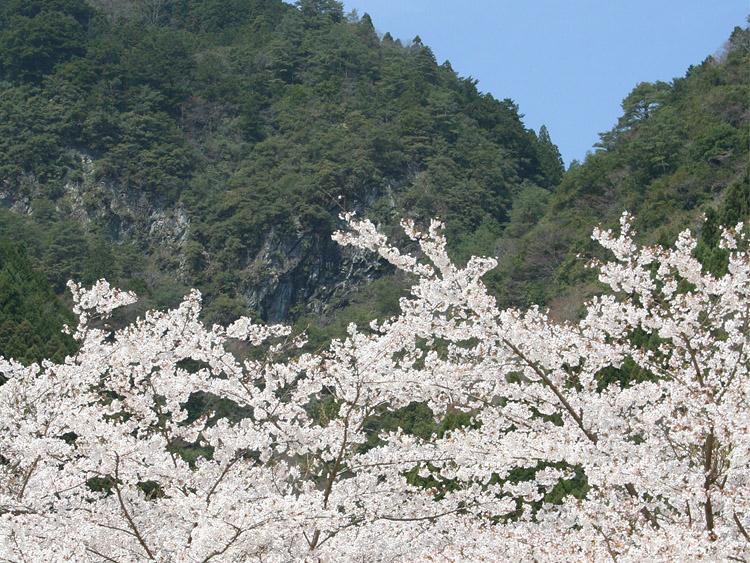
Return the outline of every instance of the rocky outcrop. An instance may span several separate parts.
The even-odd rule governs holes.
[[[247,269],[246,286],[242,294],[251,309],[258,311],[263,319],[270,322],[282,321],[301,314],[326,315],[332,303],[343,298],[357,286],[382,275],[382,267],[376,255],[356,249],[341,248],[329,238],[316,234],[309,234],[296,237],[280,237],[272,230],[267,236],[261,249]]]
[[[382,275],[382,265],[375,255],[356,249],[339,247],[327,233],[282,231],[272,227],[265,236],[259,250],[240,266],[238,297],[245,302],[248,310],[269,322],[286,321],[303,314],[327,315],[333,304],[339,302],[359,286]],[[191,220],[189,212],[182,202],[163,204],[142,191],[97,177],[95,160],[88,153],[78,152],[74,155],[80,166],[63,185],[58,198],[52,203],[57,213],[66,214],[84,226],[97,226],[114,243],[134,242],[150,256],[164,277],[158,283],[176,279],[184,285],[194,285],[194,276],[197,272],[187,265],[187,250],[191,242],[190,236]],[[0,192],[0,204],[18,214],[35,216],[35,202],[45,198],[43,187],[32,179],[24,183],[27,189]],[[361,214],[379,198],[385,197],[386,207],[393,207],[395,203],[390,185],[382,192],[377,189],[364,190],[362,199],[357,207]]]

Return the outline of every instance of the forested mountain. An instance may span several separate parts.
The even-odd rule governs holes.
[[[506,304],[549,303],[553,312],[563,317],[574,316],[584,297],[598,290],[591,271],[584,268],[575,255],[593,256],[597,249],[590,236],[593,225],[616,226],[618,216],[626,209],[634,214],[644,242],[672,243],[680,231],[690,227],[703,232],[698,252],[706,266],[720,271],[724,253],[716,250],[719,225],[733,225],[750,217],[750,31],[738,27],[717,55],[707,57],[701,64],[690,67],[684,77],[665,82],[638,84],[622,102],[623,113],[613,128],[601,135],[601,141],[583,163],[573,162],[552,194],[532,188],[516,199],[508,226],[496,249],[502,261],[498,270],[490,274],[493,286]]]
[[[497,238],[517,194],[528,184],[549,190],[563,173],[559,154],[549,139],[523,127],[516,104],[479,93],[474,80],[459,77],[448,64],[438,65],[430,49],[417,38],[407,45],[376,33],[369,17],[345,16],[340,3],[324,0],[304,0],[293,7],[278,0],[186,0],[167,2],[84,2],[80,0],[17,0],[4,3],[0,24],[0,179],[4,204],[27,220],[13,225],[14,236],[24,237],[59,293],[68,277],[90,281],[101,275],[150,295],[159,305],[174,299],[188,286],[198,286],[208,298],[210,320],[223,320],[250,309],[271,321],[324,310],[326,301],[342,296],[375,265],[353,265],[353,256],[343,256],[330,238],[342,209],[366,212],[390,226],[403,216],[446,218],[453,237],[467,254],[477,246],[475,232]]]
[[[626,208],[634,212],[647,237],[656,239],[697,223],[702,212],[718,210],[711,223],[734,221],[748,212],[748,31],[736,29],[722,56],[711,57],[672,83],[640,84],[623,102],[623,116],[613,130],[602,135],[601,149],[563,174],[561,157],[545,128],[536,133],[524,126],[517,104],[479,92],[475,79],[460,77],[447,62],[440,64],[418,37],[406,44],[377,32],[368,16],[345,15],[340,3],[330,0],[302,0],[293,5],[273,0],[7,0],[0,7],[0,239],[24,248],[28,259],[60,295],[69,277],[88,283],[102,276],[145,297],[144,307],[172,304],[191,286],[204,291],[206,320],[225,322],[248,312],[268,320],[296,320],[305,326],[310,315],[334,324],[311,340],[322,339],[347,321],[388,314],[405,283],[369,256],[339,249],[330,237],[341,211],[352,210],[373,218],[389,234],[402,216],[423,220],[438,215],[446,221],[453,254],[460,260],[473,253],[500,254],[502,266],[487,279],[504,304],[550,303],[559,314],[572,315],[571,298],[597,290],[588,274],[572,264],[576,252],[590,252],[589,235],[595,223],[609,223]]]

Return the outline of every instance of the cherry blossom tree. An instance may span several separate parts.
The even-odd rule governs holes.
[[[301,353],[304,337],[283,326],[262,326],[245,317],[226,327],[207,327],[200,321],[201,295],[193,290],[175,310],[150,313],[123,328],[106,328],[112,312],[136,299],[102,281],[87,290],[71,282],[79,352],[62,363],[23,366],[9,359],[0,364],[0,508],[0,559],[12,561],[273,561],[718,560],[750,558],[750,390],[747,343],[750,332],[750,266],[742,224],[724,232],[722,243],[728,254],[727,273],[719,277],[704,272],[693,255],[696,241],[686,230],[672,249],[636,246],[629,216],[624,214],[619,234],[597,229],[593,237],[615,258],[594,265],[609,292],[589,302],[579,322],[554,323],[541,308],[500,310],[481,279],[496,264],[492,258],[472,258],[463,268],[450,261],[439,221],[423,233],[407,222],[403,227],[419,251],[411,255],[391,246],[371,222],[346,216],[349,229],[333,236],[341,244],[375,252],[416,280],[395,317],[350,329],[323,352]],[[374,431],[376,420],[414,403],[427,404],[437,421],[454,412],[466,413],[465,424],[422,438],[400,429]],[[230,353],[243,340],[253,353]]]

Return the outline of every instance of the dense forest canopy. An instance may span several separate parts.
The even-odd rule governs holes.
[[[318,336],[322,341],[349,321],[391,313],[407,281],[375,262],[341,252],[329,239],[341,211],[357,211],[380,223],[391,234],[398,218],[440,216],[446,223],[453,254],[460,262],[475,253],[500,255],[501,267],[487,275],[489,286],[505,304],[551,303],[561,315],[574,316],[575,297],[597,291],[594,281],[573,259],[578,252],[594,252],[588,234],[595,223],[613,221],[625,207],[636,212],[646,237],[660,241],[708,211],[712,226],[748,216],[748,31],[736,28],[721,55],[709,58],[672,83],[639,84],[624,100],[622,117],[611,131],[603,134],[599,149],[564,173],[560,155],[545,127],[537,133],[524,126],[518,104],[479,92],[475,79],[460,77],[447,61],[441,65],[418,37],[405,43],[377,31],[368,15],[345,14],[340,3],[330,0],[303,0],[293,5],[273,0],[9,0],[0,7],[0,239],[19,248],[59,296],[69,278],[88,283],[102,277],[139,292],[146,306],[175,303],[188,287],[199,287],[206,297],[205,319],[226,322],[249,312],[268,320],[306,320],[311,314],[334,322]],[[708,228],[703,251],[708,256],[717,239]]]

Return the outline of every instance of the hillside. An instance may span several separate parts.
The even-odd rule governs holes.
[[[87,281],[102,275],[146,295],[156,306],[172,302],[189,286],[199,287],[208,299],[207,319],[222,321],[249,310],[270,321],[326,312],[330,302],[344,302],[359,282],[381,276],[378,263],[341,252],[329,238],[343,209],[366,213],[388,227],[405,215],[421,218],[440,215],[448,222],[451,237],[461,255],[488,248],[484,242],[499,237],[515,198],[527,186],[550,190],[563,173],[559,154],[547,135],[538,136],[523,125],[517,104],[478,92],[475,80],[459,77],[447,62],[439,66],[429,48],[417,38],[407,45],[376,33],[369,17],[345,16],[339,3],[325,0],[304,0],[293,7],[278,0],[186,0],[158,3],[68,0],[14,1],[5,3],[0,16],[0,202],[25,219],[13,227],[14,236],[32,240],[28,253],[38,260],[58,293],[69,276]]]
[[[684,77],[665,82],[638,84],[622,102],[623,114],[611,130],[602,134],[596,150],[581,163],[573,162],[552,195],[532,188],[517,198],[510,222],[496,246],[502,264],[491,275],[491,283],[505,304],[548,303],[560,317],[573,317],[585,297],[598,291],[592,272],[584,268],[577,255],[594,256],[597,249],[590,236],[593,225],[616,226],[618,216],[626,209],[635,215],[635,225],[645,242],[669,245],[686,227],[704,231],[698,253],[708,267],[721,269],[721,253],[715,251],[718,225],[733,225],[750,217],[750,31],[738,27],[717,55],[708,57],[700,64],[689,68]],[[703,229],[703,216],[708,220]]]
[[[393,237],[400,217],[445,219],[452,253],[459,261],[474,253],[500,256],[500,267],[485,278],[503,305],[549,304],[558,317],[575,317],[583,297],[599,291],[590,273],[574,257],[596,252],[589,235],[594,224],[613,225],[624,208],[634,213],[645,240],[667,242],[686,226],[700,227],[703,213],[710,217],[699,252],[712,267],[721,268],[721,253],[715,250],[715,226],[748,217],[749,31],[737,28],[723,50],[670,83],[640,84],[624,99],[622,118],[602,139],[597,151],[564,173],[560,156],[545,127],[537,133],[524,126],[518,104],[479,92],[476,80],[459,76],[447,62],[440,64],[418,37],[406,44],[377,32],[369,16],[345,15],[340,4],[330,0],[303,0],[293,6],[277,0],[174,0],[166,3],[131,0],[11,0],[0,6],[0,239],[25,248],[25,256],[53,292],[62,296],[67,278],[90,283],[102,276],[143,296],[142,308],[174,304],[190,286],[204,292],[207,322],[228,322],[242,313],[309,326],[314,345],[343,329],[347,323],[390,314],[407,282],[369,255],[341,249],[330,239],[341,211],[354,210],[373,219]]]

